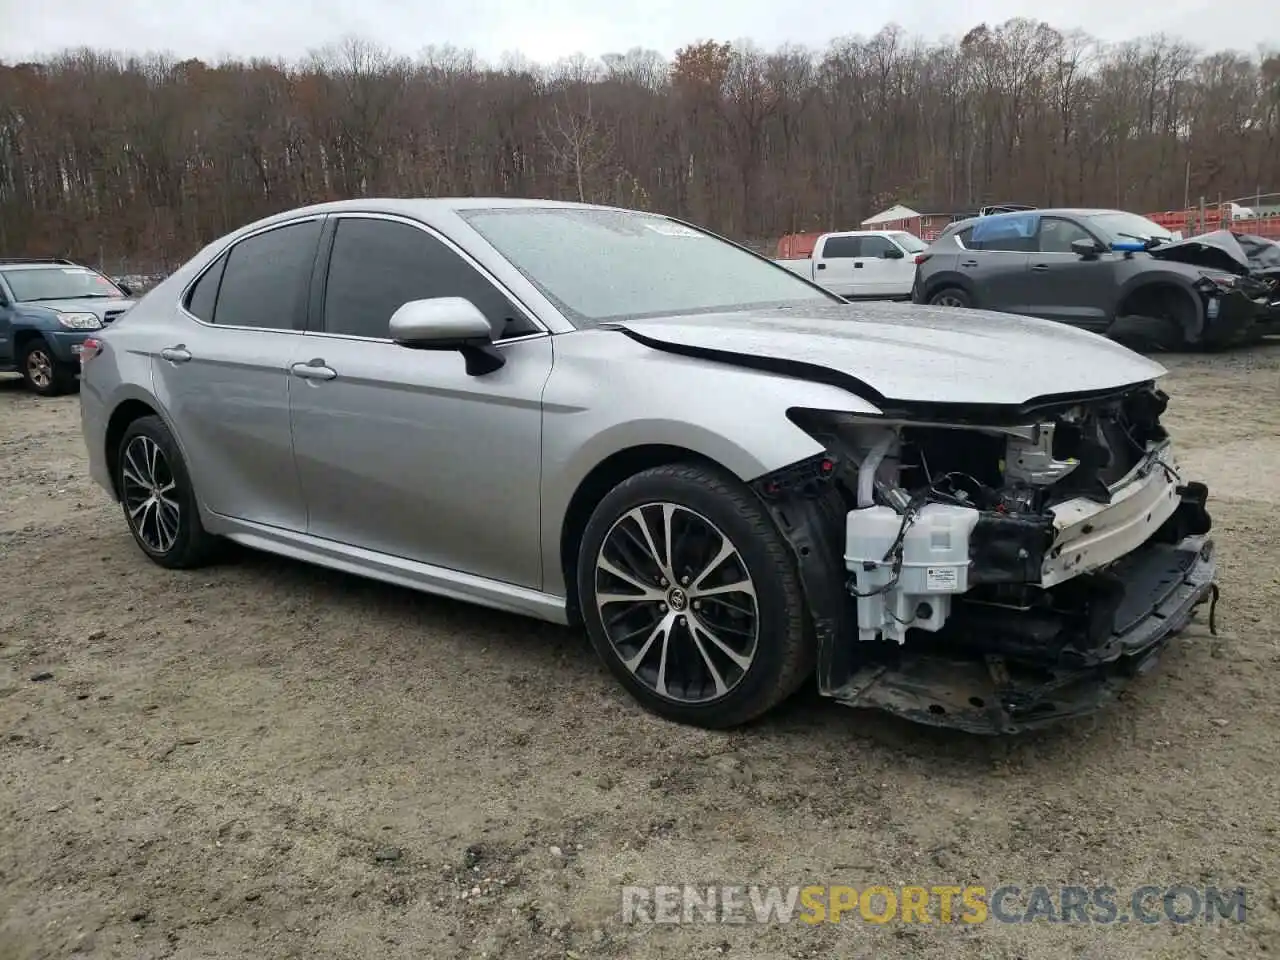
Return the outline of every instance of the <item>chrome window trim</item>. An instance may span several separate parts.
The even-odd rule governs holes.
[[[216,329],[252,331],[301,335],[306,331],[287,328],[261,327],[227,324],[217,324],[206,321],[196,316],[187,309],[187,303],[192,289],[221,258],[241,243],[252,238],[274,230],[309,222],[318,221],[323,224],[325,214],[310,214],[261,227],[235,239],[219,249],[209,262],[183,289],[178,299],[178,308],[186,317],[203,326]]]
[[[249,239],[274,230],[303,223],[333,219],[375,219],[401,223],[421,230],[441,242],[486,279],[539,329],[535,332],[494,342],[494,347],[553,335],[548,325],[487,268],[450,238],[431,226],[407,216],[373,211],[344,211],[328,213],[314,213],[266,225],[236,238],[219,249],[200,272],[185,285],[178,298],[178,308],[184,316],[207,328],[312,336],[391,344],[395,342],[391,339],[332,333],[320,330],[299,330],[291,328],[258,327],[208,322],[196,316],[187,309],[187,302],[192,289],[214,265],[234,247]]]
[[[439,241],[475,270],[486,280],[538,329],[533,332],[492,342],[495,347],[551,335],[550,329],[534,312],[487,268],[445,234],[422,222],[403,215],[378,212],[341,211],[329,215],[334,219],[373,219],[399,223],[418,229]],[[359,335],[333,333],[322,330],[308,330],[307,335],[370,342],[395,344],[394,340],[389,337],[367,337]]]

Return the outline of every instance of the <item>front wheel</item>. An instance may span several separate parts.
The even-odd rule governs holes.
[[[118,446],[116,464],[116,486],[128,526],[138,546],[157,564],[174,569],[197,567],[208,561],[216,548],[217,539],[203,528],[190,478],[176,443],[163,421],[153,415],[141,417],[127,426]]]
[[[43,339],[36,339],[29,342],[22,351],[20,361],[20,369],[27,388],[40,396],[50,397],[72,392],[78,384],[74,371],[56,359],[48,346]]]
[[[648,469],[619,484],[595,509],[579,546],[577,582],[585,624],[595,649],[621,683],[645,708],[668,719],[709,728],[735,727],[765,713],[796,690],[811,672],[814,657],[804,598],[792,553],[760,501],[740,482],[718,470],[693,464],[674,464]]]

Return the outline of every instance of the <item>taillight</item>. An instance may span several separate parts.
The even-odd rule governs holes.
[[[930,258],[931,254],[927,253],[919,253],[914,256],[914,263],[917,265],[922,264]]]
[[[91,359],[99,354],[103,347],[103,342],[97,338],[89,337],[80,343],[77,350],[79,357],[80,365],[82,369]]]

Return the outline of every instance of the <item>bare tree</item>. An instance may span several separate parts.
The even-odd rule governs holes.
[[[571,178],[576,188],[577,200],[587,202],[588,186],[610,157],[612,149],[612,135],[594,118],[591,97],[587,96],[583,110],[579,111],[557,104],[552,105],[550,118],[538,121],[540,135],[556,167]]]
[[[1182,208],[1188,197],[1241,197],[1280,189],[1280,54],[1205,53],[1159,35],[1112,46],[1031,19],[977,25],[957,42],[929,43],[890,25],[870,37],[841,37],[821,51],[792,46],[766,52],[749,43],[696,39],[670,60],[643,48],[540,66],[513,52],[494,65],[450,45],[427,47],[413,63],[359,37],[348,37],[298,63],[177,60],[74,49],[39,63],[0,64],[0,251],[8,255],[69,255],[92,260],[178,262],[215,236],[267,214],[317,200],[372,194],[532,196],[613,202],[671,212],[745,241],[762,241],[793,230],[849,226],[888,204],[901,201],[928,213],[961,210],[992,200],[1119,206],[1140,211]]]

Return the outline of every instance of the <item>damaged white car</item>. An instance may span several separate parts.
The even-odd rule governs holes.
[[[222,539],[434,593],[562,623],[583,623],[604,662],[641,704],[673,720],[723,728],[760,716],[814,676],[821,692],[842,702],[978,732],[1013,732],[1091,711],[1155,663],[1161,650],[1217,592],[1206,488],[1181,474],[1162,424],[1161,366],[1101,337],[1061,325],[1004,314],[897,304],[851,304],[732,243],[660,215],[538,200],[360,200],[302,208],[258,222],[212,244],[82,349],[82,420],[93,476],[118,499],[138,546],[160,565],[186,568],[208,561]]]

